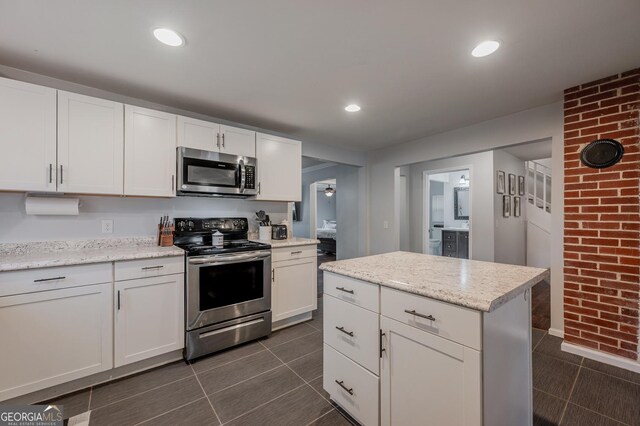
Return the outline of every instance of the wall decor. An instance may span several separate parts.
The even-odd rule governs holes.
[[[516,191],[516,178],[515,174],[509,174],[509,194],[511,195],[515,195]]]
[[[500,194],[504,194],[505,192],[505,172],[503,171],[497,171],[497,193]]]
[[[513,202],[513,216],[516,217],[520,217],[521,215],[521,197],[517,196],[515,196]]]
[[[583,165],[592,168],[598,169],[613,166],[621,160],[624,154],[624,149],[621,143],[612,139],[600,139],[591,142],[585,146],[581,152],[580,159]]]
[[[509,195],[503,195],[503,217],[510,217],[511,213],[511,196]]]
[[[518,195],[523,196],[525,195],[525,180],[524,176],[518,176]]]

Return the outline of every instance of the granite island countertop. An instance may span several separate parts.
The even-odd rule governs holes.
[[[299,246],[306,245],[316,245],[320,243],[320,241],[316,239],[312,239],[299,237],[293,237],[293,238],[282,240],[271,240],[249,239],[252,241],[270,244],[272,248],[289,247]]]
[[[325,263],[320,266],[321,270],[369,282],[484,312],[490,312],[517,296],[549,276],[549,270],[545,269],[461,259],[400,251],[390,253]]]
[[[176,256],[184,256],[184,251],[177,247],[157,247],[156,237],[136,237],[134,238],[121,238],[69,241],[32,242],[22,243],[6,243],[0,244],[0,272],[95,263]]]

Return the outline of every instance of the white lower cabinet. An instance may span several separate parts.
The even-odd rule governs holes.
[[[331,273],[324,272],[325,293],[323,386],[333,400],[363,425],[401,426],[436,425],[457,426],[532,425],[531,334],[530,302],[527,291],[491,312],[482,312]]]
[[[2,366],[0,370],[0,401],[110,369],[113,365],[112,350],[112,282],[100,284],[0,297],[0,340],[2,344]]]
[[[399,322],[382,316],[381,321],[381,328],[384,335],[380,374],[381,392],[381,425],[421,426],[426,424],[456,426],[482,424],[482,400],[481,359],[480,352]]]
[[[182,274],[174,274],[161,276],[123,281],[115,283],[114,302],[115,333],[114,352],[114,366],[118,367],[158,355],[183,348],[184,344],[184,279]]]
[[[317,256],[314,250],[308,257],[290,260],[272,262],[272,322],[278,321],[309,312],[317,308]],[[273,259],[280,258],[282,249],[273,249]],[[283,249],[294,252],[301,251],[299,247]]]

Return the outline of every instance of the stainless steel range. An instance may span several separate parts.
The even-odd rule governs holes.
[[[176,229],[174,244],[186,250],[186,336],[185,359],[189,360],[257,338],[271,334],[271,250],[269,244],[247,241],[248,223],[247,218],[175,218]],[[220,237],[215,232],[220,232],[224,238],[223,244],[215,244]]]

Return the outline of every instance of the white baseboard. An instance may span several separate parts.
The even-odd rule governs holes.
[[[564,351],[597,361],[617,367],[635,372],[640,373],[640,361],[635,361],[584,347],[572,344],[564,341],[561,345],[561,349]]]
[[[548,332],[550,335],[562,338],[564,338],[564,334],[563,330],[556,329],[552,328],[551,327],[548,331]]]

